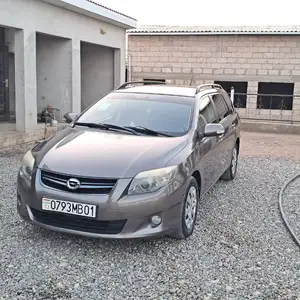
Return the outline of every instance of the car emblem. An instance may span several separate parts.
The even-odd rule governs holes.
[[[80,184],[81,185],[79,180],[75,178],[70,178],[67,182],[67,187],[71,190],[76,190],[80,188]]]

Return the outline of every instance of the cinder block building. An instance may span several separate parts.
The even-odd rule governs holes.
[[[6,133],[15,131],[27,134],[26,141],[37,138],[34,134],[41,131],[37,123],[37,115],[48,105],[58,109],[56,113],[59,122],[66,112],[73,111],[78,113],[125,81],[126,41],[126,30],[136,28],[136,20],[130,17],[100,5],[91,0],[0,0],[0,144],[3,143],[3,147],[12,146],[22,142],[22,138],[8,139]]]
[[[300,79],[300,26],[286,27],[190,27],[146,26],[128,31],[128,78],[134,80],[159,80],[178,85],[197,85],[203,83],[220,83],[229,93],[232,86],[235,92],[234,101],[239,110],[242,117],[252,119],[261,119],[291,121],[300,121]]]

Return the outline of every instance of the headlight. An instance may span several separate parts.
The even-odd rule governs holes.
[[[31,150],[24,155],[24,156],[21,163],[20,174],[24,176],[29,180],[31,180],[32,173],[34,165],[35,160],[32,154]]]
[[[128,191],[128,195],[140,194],[154,192],[167,185],[175,176],[177,172],[177,166],[172,166],[164,168],[147,171],[142,172],[137,175],[136,175],[131,184]]]

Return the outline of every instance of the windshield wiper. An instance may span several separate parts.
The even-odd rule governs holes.
[[[172,135],[167,134],[156,131],[142,126],[126,126],[126,128],[129,128],[140,132],[146,134],[158,136],[172,137]]]
[[[135,135],[139,135],[139,133],[135,130],[132,128],[125,127],[111,124],[101,123],[89,123],[81,122],[77,122],[73,125],[85,126],[91,128],[96,128],[108,130],[113,129],[113,130],[130,132],[131,133]]]

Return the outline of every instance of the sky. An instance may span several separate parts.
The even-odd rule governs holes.
[[[300,0],[286,0],[277,2],[269,0],[252,0],[248,1],[242,0],[185,0],[181,1],[161,0],[95,0],[101,4],[135,18],[138,20],[138,26],[143,25],[191,25],[211,26],[234,25],[238,26],[249,25],[300,25]]]

